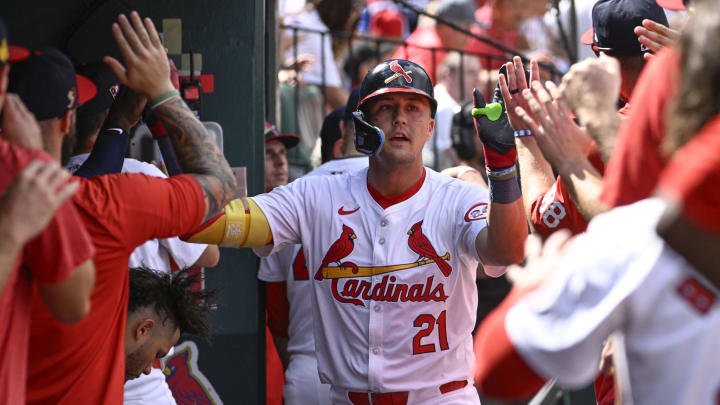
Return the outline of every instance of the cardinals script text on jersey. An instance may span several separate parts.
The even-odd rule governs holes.
[[[367,184],[367,169],[346,175],[303,178],[268,194],[253,198],[267,216],[273,233],[274,250],[291,243],[302,243],[313,287],[315,343],[321,379],[336,386],[359,391],[387,392],[412,390],[469,378],[469,367],[473,360],[471,333],[475,319],[477,297],[475,275],[478,259],[475,244],[476,235],[486,226],[487,191],[479,187],[452,179],[427,169],[422,186],[412,197],[384,209],[371,196]]]

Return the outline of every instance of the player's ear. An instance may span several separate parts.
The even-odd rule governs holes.
[[[426,142],[430,140],[432,136],[434,130],[435,120],[431,118],[428,124],[428,134],[426,140]]]
[[[332,152],[332,156],[334,159],[342,157],[343,145],[344,143],[343,138],[339,138],[341,139],[336,140],[334,144],[333,145]]]
[[[69,109],[64,115],[60,117],[60,128],[63,134],[68,134],[70,131],[72,123],[73,115],[75,113],[75,109]]]
[[[136,339],[141,340],[147,339],[151,337],[155,326],[155,320],[147,318],[141,320],[137,327],[135,331],[135,335]]]

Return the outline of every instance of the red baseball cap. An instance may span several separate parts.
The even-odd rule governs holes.
[[[686,10],[686,0],[656,0],[658,5],[663,8],[671,10],[681,11],[682,10]]]
[[[689,221],[700,227],[720,234],[720,135],[720,116],[716,116],[711,120],[687,143],[675,153],[661,175],[659,187],[664,194],[681,202],[683,214]]]
[[[281,141],[285,146],[287,150],[294,147],[298,144],[300,140],[299,136],[295,134],[285,133],[283,134],[279,132],[275,126],[266,121],[265,122],[265,127],[264,131],[265,139],[265,143],[273,140],[277,140]]]

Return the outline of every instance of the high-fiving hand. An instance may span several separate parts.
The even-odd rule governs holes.
[[[529,87],[526,72],[521,57],[515,56],[512,61],[505,64],[507,74],[507,78],[502,74],[499,75],[499,87],[504,100],[508,118],[510,123],[514,130],[518,130],[531,129],[525,124],[524,120],[515,113],[516,107],[521,107],[526,111],[530,111],[521,92]],[[531,60],[530,83],[540,80],[539,67],[536,60]]]
[[[113,24],[112,31],[126,65],[124,66],[114,58],[107,56],[104,59],[123,84],[144,95],[150,100],[174,90],[170,77],[170,68],[165,49],[150,18],[141,19],[137,12],[130,12],[130,21],[122,13],[118,18],[118,23]]]
[[[546,160],[557,170],[560,164],[571,163],[575,160],[585,160],[592,148],[592,140],[589,135],[577,126],[573,120],[572,113],[565,103],[559,90],[554,83],[548,81],[545,88],[538,82],[532,82],[532,92],[527,89],[521,93],[530,110],[529,112],[518,106],[515,112],[525,123],[531,131]]]

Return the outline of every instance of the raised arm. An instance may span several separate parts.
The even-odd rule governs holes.
[[[515,144],[517,149],[518,163],[525,214],[532,227],[531,215],[533,202],[551,188],[555,180],[551,165],[544,157],[533,136],[515,136]],[[514,130],[523,133],[532,132],[530,128],[516,112],[516,107],[527,108],[527,102],[520,92],[519,88],[527,88],[527,78],[522,61],[518,59],[505,65],[506,71],[513,70],[515,75],[507,77],[503,76],[499,78],[499,86],[506,104],[508,118]],[[531,65],[530,84],[539,80],[539,68],[536,60],[532,60]],[[513,81],[509,82],[512,76]]]
[[[118,23],[113,24],[112,31],[127,67],[112,57],[105,57],[106,61],[124,85],[146,96],[157,117],[163,122],[165,128],[173,143],[178,161],[184,173],[194,176],[203,189],[206,205],[205,220],[212,218],[233,198],[235,190],[235,179],[227,162],[209,133],[184,102],[170,80],[170,68],[166,54],[152,21],[148,18],[141,20],[137,12],[132,11],[129,20],[123,15],[119,16]]]
[[[523,248],[528,232],[523,206],[523,200],[516,174],[517,151],[515,145],[513,128],[509,122],[501,87],[495,91],[493,102],[500,105],[502,113],[497,116],[490,112],[498,106],[486,106],[481,93],[475,89],[473,95],[475,108],[473,112],[476,131],[483,143],[483,150],[487,169],[490,200],[488,206],[487,226],[476,237],[475,246],[483,264],[495,266],[505,266],[523,261]],[[514,82],[515,69],[507,70],[509,81]],[[501,274],[487,274],[494,277]],[[505,80],[502,74],[500,80]],[[485,266],[486,271],[491,267]]]
[[[90,154],[87,159],[77,170],[74,174],[79,177],[89,178],[95,176],[121,172],[129,140],[129,132],[137,123],[147,101],[144,96],[133,91],[123,85],[112,105],[94,144]]]

